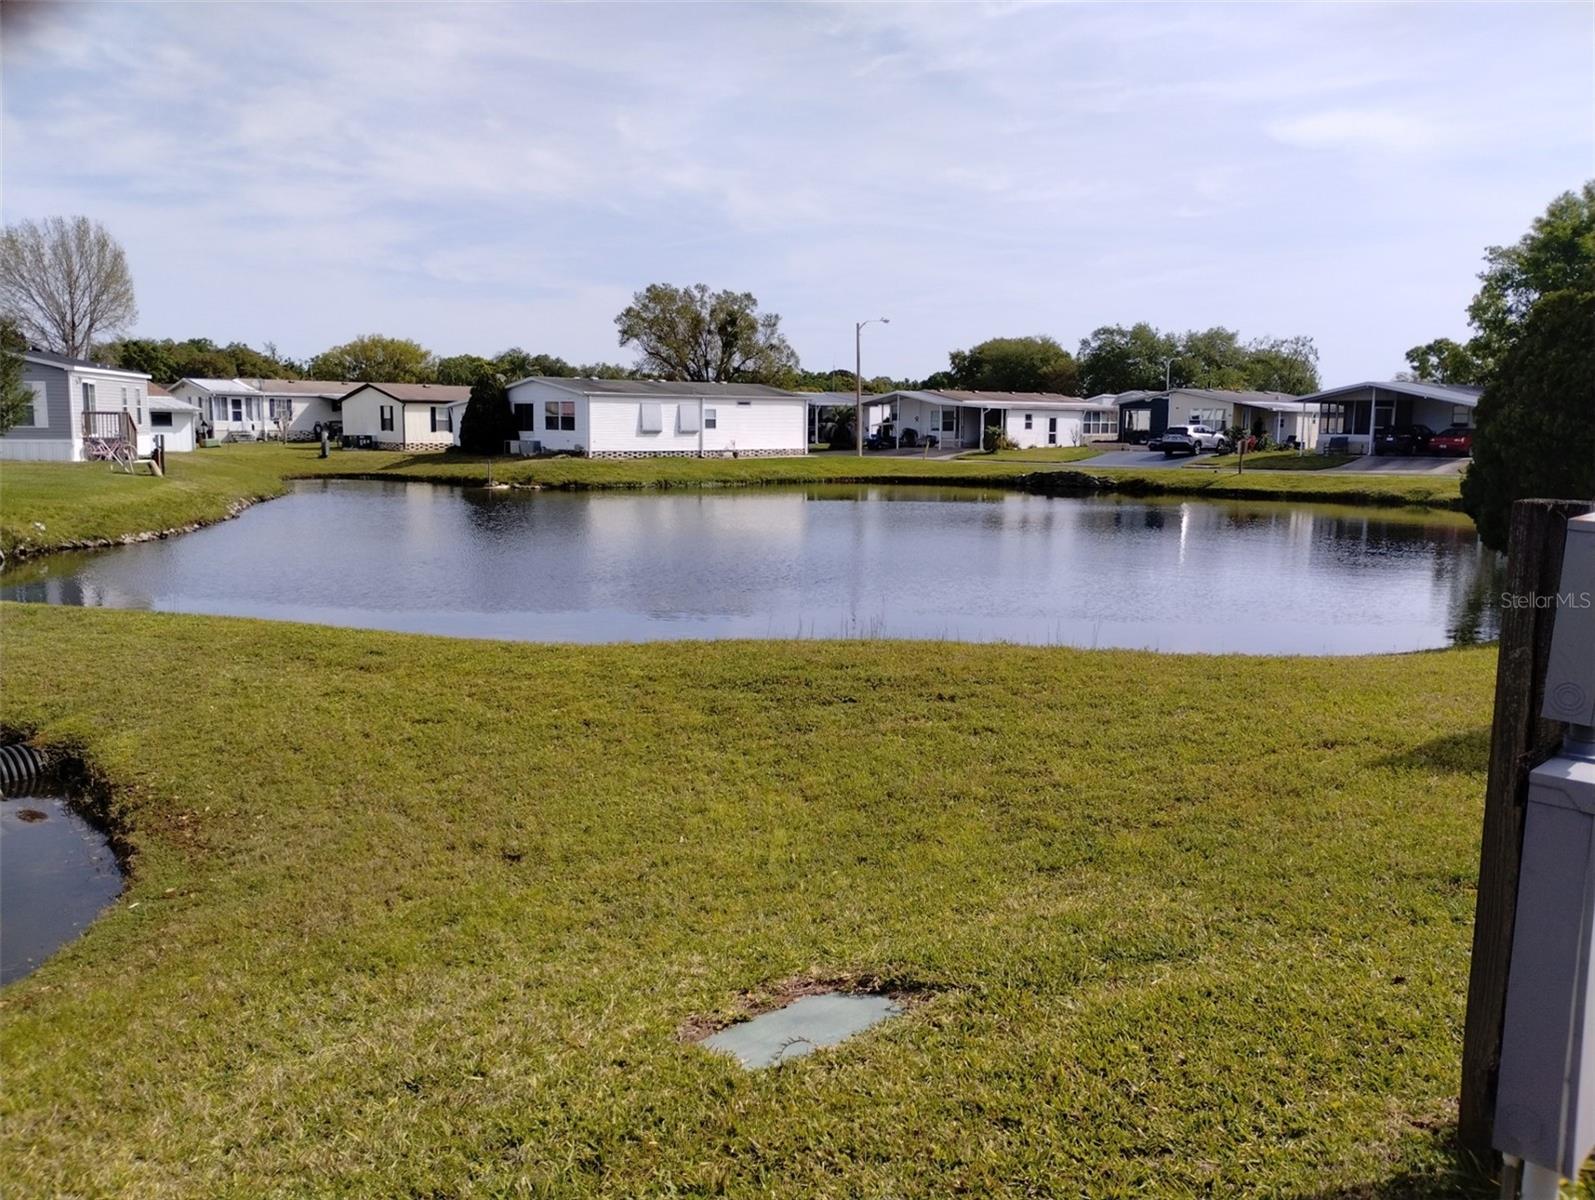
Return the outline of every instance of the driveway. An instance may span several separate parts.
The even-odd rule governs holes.
[[[1405,456],[1385,455],[1366,455],[1358,458],[1340,467],[1331,469],[1339,473],[1392,473],[1438,475],[1448,475],[1461,474],[1471,460],[1465,457]]]
[[[1108,451],[1088,459],[1079,460],[1068,465],[1079,467],[1104,468],[1178,468],[1212,456],[1176,456],[1172,458],[1165,458],[1161,451],[1149,452],[1143,449]]]

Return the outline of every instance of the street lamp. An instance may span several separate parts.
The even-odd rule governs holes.
[[[870,323],[890,324],[889,318],[881,317],[855,323],[855,428],[857,452],[861,458],[864,452],[864,443],[862,401],[861,349],[861,333],[863,328]]]
[[[1173,358],[1163,359],[1163,364],[1165,367],[1165,392],[1169,391],[1171,387],[1171,366]]]

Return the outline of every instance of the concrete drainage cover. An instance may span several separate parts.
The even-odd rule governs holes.
[[[803,1056],[821,1047],[834,1045],[902,1011],[899,1005],[887,996],[833,992],[802,997],[785,1007],[726,1028],[702,1040],[702,1045],[736,1058],[746,1069],[761,1069]]]

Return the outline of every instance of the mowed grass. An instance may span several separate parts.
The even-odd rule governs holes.
[[[1038,447],[987,452],[983,451],[972,451],[960,457],[962,461],[990,462],[1046,463],[1061,464],[1077,462],[1093,458],[1102,453],[1099,447],[1088,446],[1068,447]]]
[[[0,608],[0,722],[82,751],[114,787],[114,812],[134,848],[132,885],[83,938],[0,996],[0,1167],[7,1196],[96,1195],[1451,1196],[1478,1191],[1450,1151],[1494,655],[1490,649],[1354,659],[1245,659],[929,643],[735,643],[570,647],[473,642],[223,619],[11,605]],[[755,1074],[677,1038],[689,1018],[732,1015],[742,995],[806,976],[871,975],[916,997],[907,1014],[832,1050]]]
[[[1356,460],[1360,456],[1351,454],[1301,453],[1293,449],[1275,449],[1256,452],[1242,456],[1231,454],[1203,457],[1195,461],[1199,466],[1232,469],[1240,464],[1244,470],[1293,471],[1315,471],[1338,468]]]
[[[488,481],[556,488],[659,488],[793,485],[824,482],[1031,487],[1043,472],[1068,469],[1072,447],[1047,460],[982,455],[975,459],[944,460],[839,454],[736,460],[668,458],[628,460],[481,458],[460,454],[338,450],[322,461],[313,446],[241,444],[170,457],[167,478],[113,474],[107,464],[0,463],[0,549],[6,556],[38,554],[84,542],[166,531],[225,518],[238,504],[283,494],[292,478],[374,477],[478,487]],[[1308,487],[1285,473],[1257,471],[1238,478],[1209,476],[1205,473],[1092,469],[1088,460],[1081,467],[1116,490],[1145,494],[1210,494],[1222,497],[1321,500],[1332,502],[1458,508],[1460,492],[1457,477],[1321,476]]]

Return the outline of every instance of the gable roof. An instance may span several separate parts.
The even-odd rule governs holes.
[[[1110,411],[1115,407],[1111,401],[1089,400],[1054,393],[1000,392],[947,389],[921,389],[917,390],[900,390],[871,397],[866,394],[865,403],[877,402],[896,396],[908,397],[929,403],[1003,411],[1021,409],[1036,410],[1071,411],[1094,410]]]
[[[1375,389],[1418,398],[1431,399],[1469,407],[1475,406],[1483,390],[1479,387],[1418,381],[1366,381],[1325,390],[1302,398],[1306,401],[1319,402],[1367,389]]]
[[[262,396],[285,396],[290,397],[307,396],[335,399],[362,385],[354,381],[261,379],[252,382],[239,378],[223,379],[186,377],[176,382],[192,384],[208,392],[231,395]]]
[[[147,380],[152,377],[147,373],[123,369],[92,361],[29,347],[22,355],[25,361],[30,361],[37,364],[65,368],[90,369],[101,372]]]
[[[360,383],[354,385],[342,395],[344,400],[367,388],[379,392],[400,403],[421,403],[437,405],[451,405],[469,402],[471,387],[465,386],[413,383]]]
[[[607,379],[534,376],[518,380],[509,387],[515,387],[530,383],[538,383],[555,387],[577,394],[653,398],[688,397],[790,400],[800,398],[800,394],[762,384],[701,382],[624,379]]]

